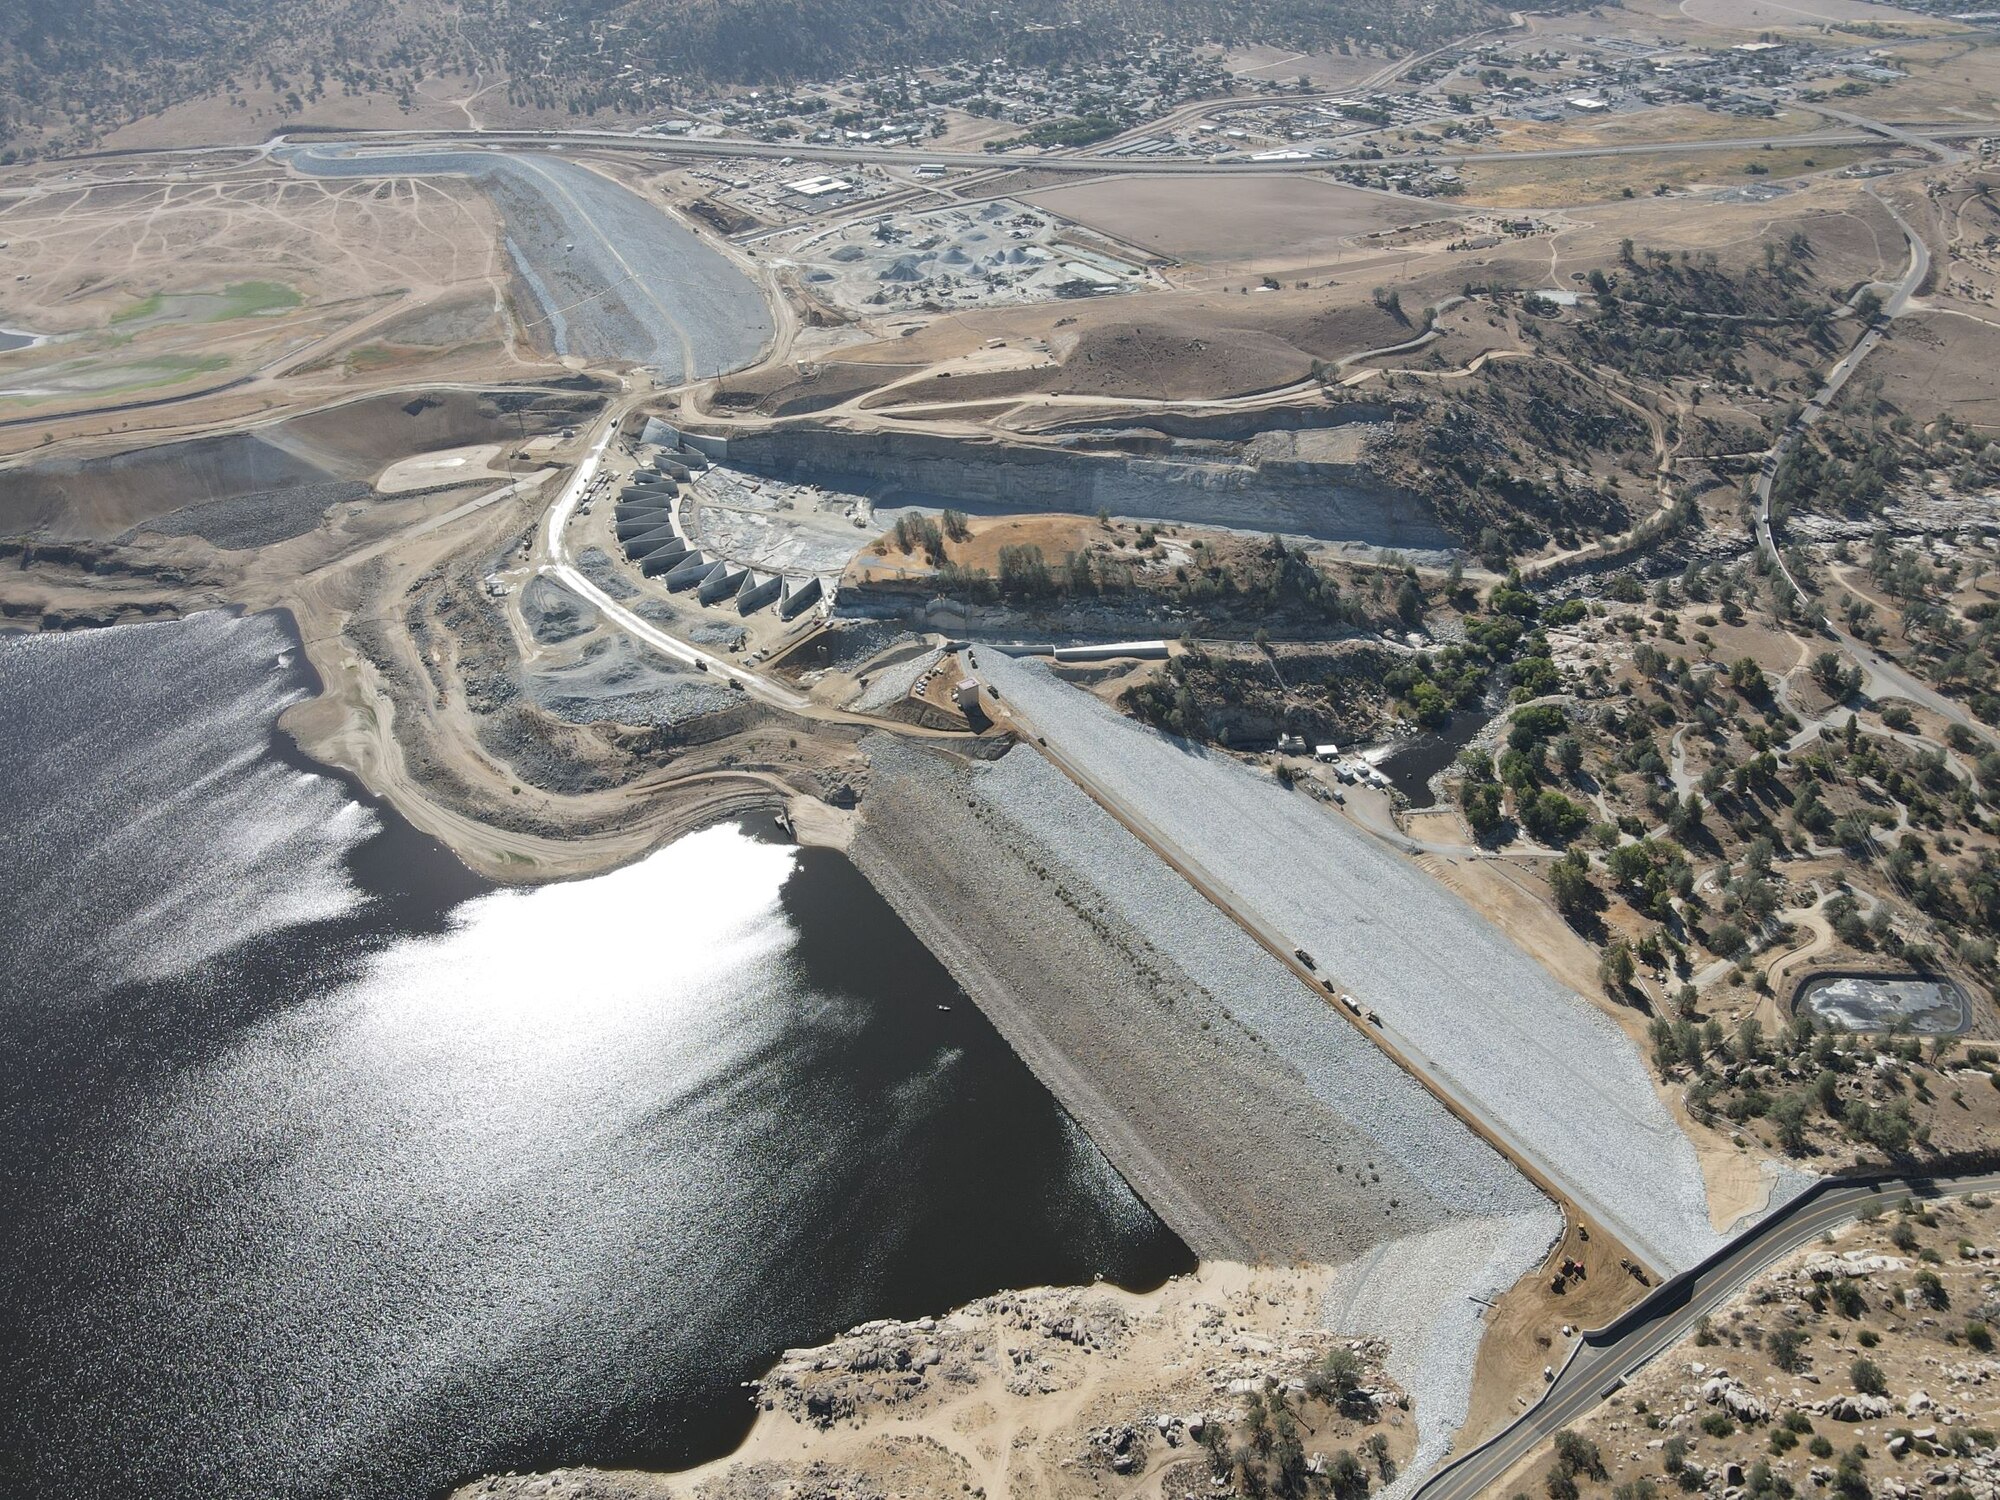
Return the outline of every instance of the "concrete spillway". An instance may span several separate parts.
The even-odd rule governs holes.
[[[673,548],[686,549],[684,541],[668,527],[629,540],[623,545],[627,558],[636,561],[643,560],[661,551]]]
[[[616,536],[620,543],[662,528],[672,529],[672,518],[670,513],[663,511],[653,511],[618,520],[615,526]]]
[[[681,563],[664,574],[666,585],[670,590],[677,591],[695,586],[707,577],[713,563],[698,552],[689,552]]]
[[[787,590],[778,605],[778,613],[782,619],[791,620],[821,599],[823,591],[820,579],[814,576],[798,587]]]
[[[736,602],[740,614],[747,615],[777,601],[783,588],[784,580],[782,575],[761,576],[753,573],[746,581]]]
[[[726,562],[719,562],[714,570],[700,585],[697,596],[699,602],[705,605],[712,604],[736,595],[741,590],[748,575],[745,569],[733,566]]]
[[[640,562],[642,575],[646,577],[658,577],[675,571],[691,560],[699,561],[699,555],[691,552],[683,541],[677,540],[647,555]]]

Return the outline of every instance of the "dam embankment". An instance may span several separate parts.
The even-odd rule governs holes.
[[[1044,511],[1111,514],[1415,550],[1449,548],[1456,543],[1423,501],[1376,477],[1366,460],[1367,440],[1377,427],[1364,413],[1333,425],[1295,426],[1272,414],[1242,414],[1113,428],[1078,429],[1047,440],[1021,440],[931,432],[867,430],[801,423],[731,434],[717,444],[730,463],[758,473],[870,496],[878,507],[949,506],[973,513]]]
[[[1416,1400],[1423,1462],[1436,1462],[1464,1415],[1482,1326],[1481,1306],[1527,1273],[1561,1230],[1560,1213],[1501,1156],[1120,824],[1030,748],[1018,746],[995,762],[970,764],[881,734],[865,740],[873,775],[849,856],[1154,1212],[1203,1259],[1347,1266],[1336,1281],[1340,1330],[1388,1337],[1392,1372]]]

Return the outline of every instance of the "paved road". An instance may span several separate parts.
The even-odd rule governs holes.
[[[1909,258],[1905,271],[1883,302],[1881,316],[1828,374],[1826,381],[1769,454],[1755,486],[1755,527],[1758,545],[1772,556],[1794,593],[1806,594],[1776,546],[1772,512],[1772,489],[1775,476],[1792,444],[1823,416],[1862,360],[1880,343],[1886,322],[1906,312],[1910,299],[1929,274],[1931,259],[1927,243],[1893,204],[1874,194],[1907,238]],[[2000,747],[2000,738],[1956,701],[1930,687],[1822,614],[1821,625],[1864,668],[1871,680],[1870,692],[1902,697],[1977,735],[1988,744]]]
[[[1932,138],[1900,126],[1822,104],[1797,101],[1819,114],[1868,131],[1897,143],[1923,150],[1947,165],[1968,159],[1967,153],[1945,145]]]
[[[1937,691],[1828,619],[1826,629],[1861,665],[1869,678],[1868,691],[1873,697],[1892,696],[1904,698],[1970,731],[1992,747],[2000,748],[2000,739],[1991,728],[1971,715],[1963,705]]]
[[[1086,175],[1195,175],[1324,172],[1344,159],[1335,157],[1260,162],[1244,157],[1214,161],[1198,158],[1109,157],[1094,151],[1038,155],[722,140],[701,140],[611,131],[567,131],[544,136],[536,132],[399,131],[341,133],[340,144],[369,146],[476,145],[519,151],[524,148],[641,151],[672,156],[789,160],[804,164],[864,163],[907,167],[922,164],[990,171],[999,168]],[[1881,140],[1884,127],[1796,134],[1506,151],[1392,153],[1366,159],[1370,167],[1406,165],[1460,166],[1484,163],[1740,151],[1768,146],[1783,148],[1872,144]],[[1946,126],[1911,137],[1924,141],[1990,134],[1991,128]]]
[[[1786,455],[1801,436],[1824,415],[1861,362],[1878,345],[1888,321],[1905,312],[1909,300],[1930,272],[1930,253],[1926,242],[1893,205],[1870,190],[1870,195],[1883,206],[1906,237],[1909,259],[1904,273],[1884,300],[1881,312],[1853,347],[1832,367],[1818,392],[1812,397],[1764,460],[1755,489],[1755,527],[1759,546],[1771,555],[1794,594],[1806,595],[1776,546],[1772,521],[1772,487]]]
[[[1508,1471],[1557,1429],[1579,1419],[1625,1380],[1687,1336],[1702,1316],[1710,1315],[1776,1262],[1858,1215],[1869,1205],[1893,1202],[1904,1196],[1936,1196],[1980,1191],[2000,1192],[2000,1173],[1936,1179],[1893,1179],[1857,1185],[1830,1182],[1742,1235],[1710,1262],[1662,1286],[1602,1334],[1586,1335],[1541,1400],[1506,1430],[1437,1474],[1417,1491],[1418,1500],[1473,1500],[1498,1486]]]

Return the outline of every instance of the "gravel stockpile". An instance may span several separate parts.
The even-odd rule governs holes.
[[[330,505],[372,498],[373,490],[365,483],[331,479],[262,490],[192,505],[149,520],[119,539],[124,540],[140,531],[169,536],[195,536],[223,550],[242,550],[271,545],[314,531]]]
[[[774,330],[763,292],[718,251],[649,200],[590,169],[555,157],[443,150],[353,153],[346,147],[313,145],[286,153],[293,167],[314,176],[379,178],[434,175],[469,176],[490,197],[504,220],[508,251],[539,302],[545,323],[535,330],[561,353],[646,364],[673,381],[717,375],[754,361]]]
[[[637,726],[674,727],[696,718],[730,709],[741,701],[741,695],[718,686],[707,676],[668,666],[653,656],[642,656],[627,636],[617,635],[604,640],[601,648],[572,664],[527,673],[528,694],[539,707],[570,723],[585,724],[606,721]]]
[[[1234,762],[1138,727],[1036,664],[982,651],[979,666],[1051,743],[1278,933],[1315,956],[1321,971],[1380,1012],[1391,1040],[1477,1107],[1631,1245],[1663,1268],[1690,1266],[1722,1242],[1708,1220],[1705,1190],[1693,1147],[1660,1103],[1637,1048],[1588,1001],[1568,990],[1458,898],[1342,820]]]
[[[694,626],[687,633],[687,639],[693,644],[732,650],[739,649],[747,640],[747,632],[741,627],[724,623],[706,622]]]
[[[577,555],[577,567],[587,580],[617,602],[625,602],[637,596],[639,591],[621,572],[617,563],[603,549],[593,546],[586,546]]]
[[[600,616],[596,608],[579,598],[553,579],[537,576],[526,585],[520,596],[522,614],[537,642],[544,645],[558,644],[586,633],[597,626]]]
[[[877,712],[898,703],[909,694],[920,677],[942,660],[944,653],[941,647],[905,661],[885,667],[847,705],[852,711],[867,713]]]

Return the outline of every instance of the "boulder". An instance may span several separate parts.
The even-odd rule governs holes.
[[[1732,1378],[1719,1375],[1708,1380],[1702,1387],[1702,1399],[1709,1404],[1720,1407],[1737,1420],[1747,1425],[1768,1421],[1770,1414],[1769,1407],[1763,1400]]]
[[[1856,1393],[1832,1396],[1816,1404],[1814,1410],[1835,1420],[1846,1422],[1857,1422],[1878,1420],[1890,1416],[1895,1408],[1887,1398]]]

